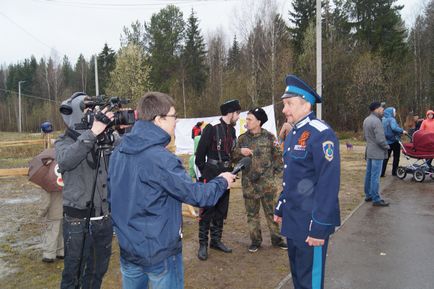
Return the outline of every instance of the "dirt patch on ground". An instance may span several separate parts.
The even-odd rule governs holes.
[[[196,219],[184,218],[184,248],[183,253],[185,269],[185,288],[189,289],[234,288],[238,289],[249,288],[275,288],[279,283],[289,272],[288,262],[286,252],[280,249],[271,247],[268,229],[261,210],[261,216],[262,230],[264,242],[259,252],[253,254],[248,252],[247,248],[250,243],[243,200],[241,190],[239,186],[231,191],[230,209],[223,236],[223,241],[234,250],[232,254],[226,254],[210,249],[209,259],[204,262],[197,260],[198,239],[197,237],[198,223]],[[41,215],[44,210],[47,199],[47,193],[29,183],[25,177],[0,179],[0,288],[8,289],[17,288],[59,288],[63,262],[57,261],[51,264],[45,264],[41,262],[41,236],[44,226],[44,221]],[[363,181],[365,165],[363,159],[363,147],[355,147],[350,152],[342,145],[341,149],[342,159],[342,172],[340,197],[342,218],[348,215],[354,207],[358,205],[363,195]],[[121,275],[119,269],[119,249],[114,236],[113,253],[109,270],[103,284],[103,288],[121,288]]]

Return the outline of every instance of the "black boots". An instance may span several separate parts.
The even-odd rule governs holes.
[[[201,260],[207,260],[208,256],[208,232],[210,228],[210,222],[208,221],[200,220],[199,223],[199,242],[200,246],[198,252],[198,258]]]
[[[208,231],[210,231],[211,237],[210,248],[214,249],[219,250],[226,253],[231,253],[233,250],[225,246],[221,241],[222,234],[223,230],[223,220],[219,221],[212,220],[212,224],[211,222],[203,220],[199,220],[199,243],[198,258],[203,261],[208,259]]]
[[[213,220],[211,224],[210,231],[211,237],[210,248],[214,249],[219,250],[225,253],[231,253],[232,249],[229,248],[224,245],[221,241],[221,239],[223,231],[223,220]]]

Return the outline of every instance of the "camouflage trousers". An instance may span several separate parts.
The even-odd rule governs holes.
[[[249,229],[250,236],[252,244],[259,246],[262,242],[262,237],[260,219],[260,206],[262,203],[262,206],[269,230],[270,231],[271,241],[273,245],[277,245],[282,239],[279,233],[279,225],[273,221],[274,210],[275,202],[274,198],[274,194],[266,194],[261,198],[257,199],[249,198],[244,198],[246,211],[247,215],[247,221]]]

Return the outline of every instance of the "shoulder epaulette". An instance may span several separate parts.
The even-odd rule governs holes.
[[[209,123],[211,126],[215,126],[221,123],[220,118],[219,120],[215,120]]]
[[[321,132],[329,128],[326,124],[321,121],[317,119],[315,119],[311,121],[310,120],[309,125],[310,125],[315,128],[320,132]]]

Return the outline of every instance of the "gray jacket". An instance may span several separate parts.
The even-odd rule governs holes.
[[[367,143],[365,153],[365,159],[374,159],[381,160],[386,159],[389,147],[386,140],[384,130],[381,119],[373,113],[372,113],[364,120],[363,124],[364,138]]]
[[[90,201],[94,182],[96,175],[96,169],[97,155],[92,156],[92,149],[95,149],[96,138],[90,130],[86,130],[81,133],[76,140],[66,134],[60,136],[55,142],[56,152],[56,157],[62,176],[64,184],[63,193],[63,205],[77,209],[86,209],[86,203]],[[94,200],[95,210],[95,215],[98,216],[108,214],[107,191],[107,175],[105,161],[102,157],[98,174]]]

